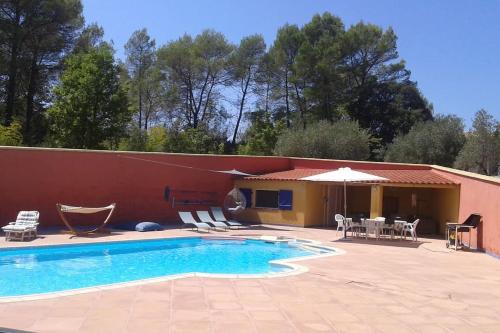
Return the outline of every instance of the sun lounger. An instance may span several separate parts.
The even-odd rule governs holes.
[[[17,239],[23,241],[26,236],[30,238],[37,238],[37,230],[39,215],[39,211],[20,211],[15,222],[11,222],[7,225],[1,228],[5,233],[6,240],[10,240]]]
[[[205,223],[196,221],[191,213],[192,212],[178,212],[179,215],[182,221],[185,225],[189,225],[194,229],[195,227],[197,231],[204,230],[208,232],[211,227],[211,226]]]
[[[211,210],[214,217],[216,221],[223,222],[227,224],[231,227],[241,227],[244,226],[240,223],[236,221],[232,220],[227,220],[221,208],[219,207],[211,207]]]
[[[213,226],[217,228],[221,228],[222,229],[227,230],[229,226],[226,224],[222,222],[213,220],[209,214],[208,211],[197,211],[198,218],[204,223],[206,223]]]

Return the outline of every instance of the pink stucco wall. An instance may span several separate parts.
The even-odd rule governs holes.
[[[464,176],[450,172],[437,170],[440,174],[459,183],[461,187],[460,192],[460,197],[459,222],[461,223],[472,213],[479,213],[482,217],[482,222],[477,230],[473,231],[471,239],[472,247],[481,249],[494,254],[500,255],[500,183],[481,180],[475,178]],[[467,242],[468,237],[464,237]]]
[[[117,208],[111,222],[142,221],[168,222],[178,220],[177,210],[207,209],[203,206],[184,205],[173,207],[164,197],[164,189],[168,186],[172,192],[171,197],[176,195],[199,200],[212,199],[217,205],[221,205],[226,194],[233,186],[233,179],[230,175],[205,171],[201,169],[220,170],[237,169],[250,173],[272,172],[289,168],[289,159],[282,158],[196,155],[112,152],[18,148],[0,148],[0,226],[14,220],[19,210],[39,210],[41,227],[63,225],[56,211],[56,203],[91,207],[108,205],[113,202],[117,203]],[[83,218],[77,214],[72,214],[71,219],[81,225],[87,224],[94,225],[98,220],[102,221],[104,215],[99,216],[89,215]],[[175,167],[180,164],[189,168]]]
[[[19,210],[40,210],[42,226],[62,226],[55,207],[55,203],[90,206],[100,206],[115,202],[119,205],[112,222],[132,220],[145,220],[168,222],[177,220],[177,211],[207,208],[195,206],[172,207],[162,196],[166,185],[175,190],[188,190],[208,193],[220,206],[227,191],[232,188],[234,179],[227,175],[203,171],[199,169],[225,170],[234,168],[254,174],[259,174],[298,168],[334,168],[348,166],[359,169],[429,169],[431,166],[291,158],[283,157],[252,157],[174,154],[107,152],[49,149],[0,147],[0,226],[14,219]],[[484,181],[441,170],[436,171],[442,175],[461,184],[460,207],[460,223],[471,213],[477,212],[483,216],[483,224],[474,235],[473,245],[492,253],[500,254],[500,183]],[[174,167],[175,164],[192,167],[196,169]],[[85,223],[95,223],[86,218]]]

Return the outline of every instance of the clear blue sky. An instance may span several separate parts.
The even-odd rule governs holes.
[[[229,40],[236,43],[244,36],[261,32],[269,46],[273,42],[277,29],[287,22],[300,25],[307,23],[314,14],[328,11],[342,18],[347,27],[360,21],[376,24],[385,28],[392,26],[399,38],[398,47],[401,57],[406,60],[407,64],[424,95],[433,103],[435,112],[443,114],[455,114],[462,117],[469,126],[474,113],[483,107],[500,120],[500,1],[492,0],[420,0],[416,1],[388,0],[329,0],[210,0],[175,0],[83,0],[86,23],[96,22],[104,28],[106,39],[113,41],[119,57],[123,57],[123,46],[133,31],[145,27],[153,38],[161,45],[186,33],[196,34],[207,28],[212,28],[225,34]]]

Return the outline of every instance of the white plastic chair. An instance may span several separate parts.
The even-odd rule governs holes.
[[[342,231],[344,231],[346,227],[345,219],[343,215],[339,214],[335,214],[335,220],[337,223],[337,232]]]
[[[406,239],[407,232],[408,233],[411,235],[413,241],[417,241],[417,234],[416,229],[418,225],[419,221],[419,219],[417,219],[412,223],[408,223],[404,224],[402,232],[404,238]]]

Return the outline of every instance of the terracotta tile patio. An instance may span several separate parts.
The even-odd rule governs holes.
[[[212,232],[213,235],[285,235],[319,240],[326,244],[346,250],[346,255],[297,262],[309,268],[309,272],[289,277],[258,279],[225,279],[194,277],[41,300],[10,303],[0,303],[0,327],[37,332],[248,332],[500,332],[500,260],[481,253],[447,251],[442,240],[423,239],[417,244],[401,241],[365,241],[337,242],[338,234],[331,230],[265,226],[249,230],[236,230],[226,233]],[[191,236],[197,233],[185,230],[168,230],[163,232],[145,233],[128,232],[92,239],[77,238],[70,241],[68,235],[54,234],[26,243],[0,242],[0,247],[10,246],[86,242],[128,239]]]

